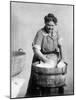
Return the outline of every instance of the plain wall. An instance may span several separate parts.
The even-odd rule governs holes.
[[[38,30],[44,26],[44,16],[48,14],[48,13],[52,13],[55,14],[55,15],[58,19],[58,27],[60,36],[63,38],[63,52],[65,61],[69,62],[68,63],[68,64],[67,81],[66,79],[67,83],[67,86],[65,93],[70,94],[72,94],[73,90],[73,6],[61,5],[44,4],[40,4],[26,3],[22,3],[12,2],[11,5],[11,54],[14,51],[19,50],[17,49],[22,48],[26,53],[25,70],[26,68],[25,73],[26,79],[25,79],[27,83],[28,83],[27,79],[28,81],[30,76],[31,63],[33,55],[32,44],[32,42]]]

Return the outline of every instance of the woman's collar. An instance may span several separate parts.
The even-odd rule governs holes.
[[[56,36],[56,30],[53,30],[53,35],[50,35],[50,33],[48,33],[46,27],[44,25],[44,28],[42,30],[44,31],[43,35],[52,37],[55,36]]]

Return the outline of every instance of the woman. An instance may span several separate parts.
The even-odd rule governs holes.
[[[46,54],[50,54],[51,52],[55,52],[57,55],[60,50],[60,56],[59,60],[62,59],[61,46],[60,41],[59,43],[59,39],[58,30],[56,29],[57,23],[57,18],[52,14],[47,14],[49,15],[45,16],[44,21],[45,19],[45,24],[44,28],[40,29],[37,33],[33,43],[33,49],[35,54],[33,60],[33,62],[40,61],[40,60],[44,62],[45,63],[49,61],[49,59],[45,56],[43,55]]]
[[[35,37],[32,45],[34,53],[33,61],[32,62],[33,64],[36,63],[38,64],[42,62],[45,63],[49,63],[50,61],[51,58],[54,62],[55,60],[55,65],[53,66],[56,66],[58,62],[62,59],[62,55],[61,44],[59,40],[59,37],[57,27],[56,29],[57,23],[57,18],[52,14],[50,13],[44,17],[45,26],[38,31]],[[37,85],[34,79],[33,72],[31,72],[31,77],[29,83],[28,91],[26,92],[28,92],[27,95],[34,96],[36,96],[38,93],[37,89],[38,90],[37,88],[36,90],[36,85]]]

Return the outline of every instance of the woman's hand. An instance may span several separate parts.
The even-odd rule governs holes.
[[[39,49],[35,48],[34,49],[33,48],[34,52],[39,58],[41,60],[45,63],[49,61],[49,59],[45,56],[47,55],[43,55]]]
[[[45,63],[49,62],[49,59],[44,56],[42,61]]]

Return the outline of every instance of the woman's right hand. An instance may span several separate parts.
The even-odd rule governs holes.
[[[39,59],[45,63],[46,63],[50,60],[45,56],[47,55],[42,54],[40,50],[36,48],[34,48],[34,52],[39,58]]]
[[[42,61],[45,63],[49,62],[49,59],[45,57],[44,57]]]

